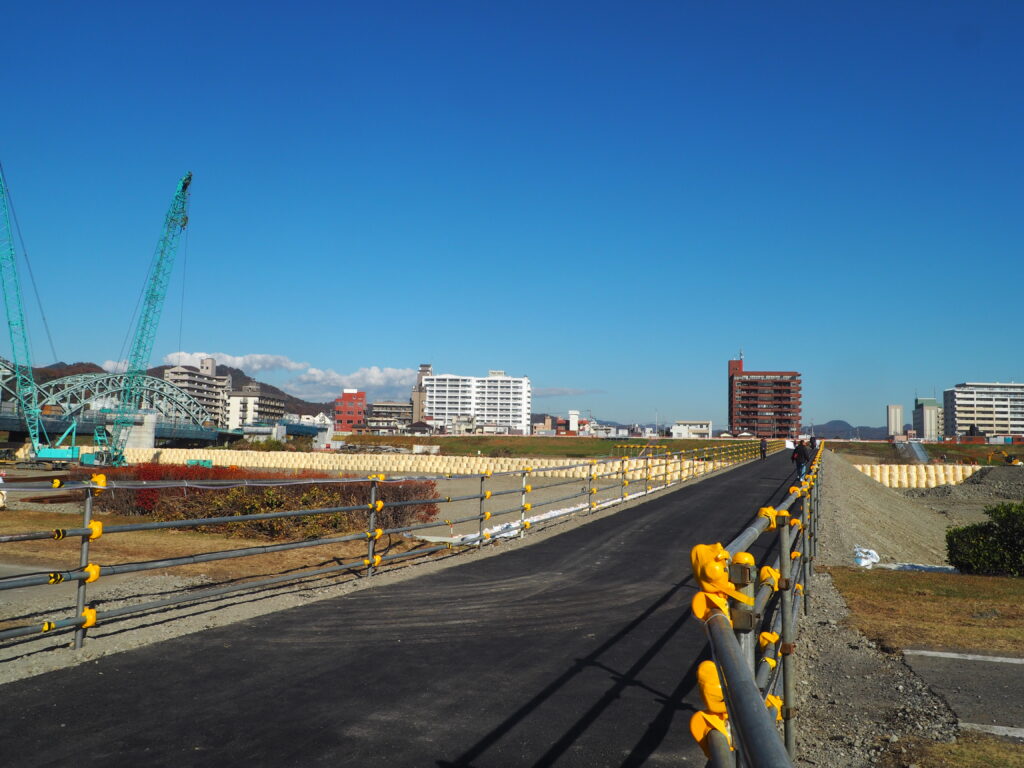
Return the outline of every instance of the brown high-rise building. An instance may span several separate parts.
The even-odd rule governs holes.
[[[728,361],[729,428],[734,436],[746,431],[760,437],[775,438],[792,438],[798,436],[801,422],[801,378],[799,373],[794,371],[744,371],[742,358]]]

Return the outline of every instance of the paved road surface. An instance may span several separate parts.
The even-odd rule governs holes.
[[[590,524],[492,558],[479,559],[403,583],[379,587],[148,646],[89,664],[2,686],[4,721],[0,750],[5,766],[232,766],[478,766],[703,766],[704,758],[688,734],[688,719],[698,701],[692,678],[705,646],[701,626],[688,615],[693,588],[687,554],[694,543],[730,540],[761,505],[783,499],[792,467],[783,452]]]
[[[1024,738],[1024,659],[986,656],[958,653],[935,655],[929,650],[906,650],[905,659],[914,671],[922,677],[935,692],[944,698],[956,715],[962,727]]]

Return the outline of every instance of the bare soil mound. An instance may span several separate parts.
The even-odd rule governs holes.
[[[838,455],[825,451],[822,477],[821,522],[822,537],[819,543],[818,559],[826,565],[852,565],[854,547],[859,546],[875,550],[883,562],[909,562],[934,565],[946,563],[945,529],[955,522],[940,512],[897,491],[889,489],[860,472]]]

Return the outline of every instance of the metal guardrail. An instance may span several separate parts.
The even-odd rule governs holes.
[[[418,559],[446,550],[481,547],[503,537],[521,537],[532,528],[570,515],[590,513],[757,457],[758,445],[752,442],[644,456],[640,471],[628,456],[541,468],[546,478],[553,473],[586,469],[582,476],[539,485],[536,490],[583,484],[566,495],[531,504],[531,468],[496,473],[443,476],[449,479],[479,480],[479,493],[388,502],[380,497],[382,486],[414,480],[438,480],[437,476],[408,476],[389,478],[380,473],[361,478],[271,480],[107,482],[103,475],[94,475],[91,483],[68,483],[58,488],[32,483],[5,486],[9,493],[48,493],[80,489],[86,492],[81,527],[0,535],[0,545],[19,541],[81,539],[78,568],[0,579],[0,591],[77,581],[75,612],[72,616],[1,629],[0,641],[65,630],[75,630],[74,648],[82,648],[88,628],[114,618],[217,597],[234,592],[341,574],[362,573],[369,576],[383,565]],[[244,486],[260,488],[294,485],[362,483],[370,485],[366,504],[165,521],[151,521],[105,526],[93,516],[96,494],[120,490],[172,488],[215,490]],[[311,547],[327,547],[353,541],[366,541],[366,555],[329,566],[195,591],[99,612],[88,600],[88,585],[105,576],[140,572]],[[128,533],[332,514],[366,512],[366,529],[351,533],[139,562],[96,564],[93,547],[101,537]],[[428,504],[440,505],[477,500],[477,513],[461,517],[387,528],[378,527],[379,516],[386,509]],[[395,553],[377,553],[377,541],[389,534],[412,534],[433,545]],[[476,533],[444,538],[422,536],[426,530],[476,522]],[[487,484],[500,477],[522,478],[512,489],[488,489]],[[639,473],[644,484],[641,490],[631,493],[629,486]],[[504,496],[515,503],[493,510]],[[553,509],[564,502],[576,502],[567,508]],[[599,503],[599,493],[614,494]],[[489,520],[499,525],[485,530]],[[780,441],[770,447],[779,450]]]
[[[746,766],[753,768],[792,768],[796,750],[796,632],[800,606],[809,610],[810,582],[817,548],[818,494],[822,447],[818,448],[803,479],[789,489],[789,496],[777,507],[762,507],[749,526],[726,545],[697,545],[691,553],[691,563],[700,588],[692,603],[693,614],[703,620],[714,660],[703,662],[698,670],[698,684],[706,707],[691,717],[691,732],[715,768]],[[777,531],[777,540],[759,571],[747,549],[766,531]],[[784,724],[781,737],[777,724]]]

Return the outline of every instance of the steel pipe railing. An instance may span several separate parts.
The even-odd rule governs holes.
[[[810,465],[810,473],[793,487],[779,507],[766,507],[726,546],[696,546],[690,556],[701,590],[693,601],[693,613],[704,622],[726,701],[736,763],[757,768],[764,766],[791,766],[796,753],[796,629],[801,606],[807,612],[817,535],[821,451],[820,447]],[[775,550],[765,557],[767,562],[758,575],[759,587],[753,588],[753,559],[746,550],[768,531],[777,531]],[[725,765],[728,758],[720,754],[721,744],[712,744],[712,730],[700,742],[713,765]],[[779,719],[784,724],[781,738],[776,725]],[[781,683],[783,694],[780,700],[774,694]],[[695,713],[695,720],[710,713]]]
[[[565,472],[578,474],[544,483],[543,489],[579,484],[580,492],[532,503],[527,500],[534,489],[529,479],[538,473],[531,468],[481,474],[447,474],[446,478],[480,480],[479,494],[385,501],[381,497],[382,486],[420,480],[437,480],[437,476],[370,477],[186,481],[106,481],[95,475],[90,482],[69,482],[57,488],[35,482],[8,486],[8,492],[42,494],[84,491],[84,510],[81,527],[0,535],[0,544],[49,539],[81,538],[78,568],[0,579],[0,591],[76,581],[76,616],[0,631],[0,640],[75,628],[75,647],[82,647],[87,629],[102,620],[252,589],[359,570],[369,576],[383,564],[427,556],[440,551],[479,546],[493,541],[484,522],[518,515],[518,520],[497,524],[494,536],[523,535],[534,526],[571,515],[589,512],[708,474],[713,470],[756,458],[757,450],[753,443],[657,454],[645,453],[639,466],[629,456],[572,463],[538,470],[546,476]],[[358,483],[369,486],[368,503],[353,505],[111,525],[103,527],[92,519],[95,499],[100,492],[177,489],[213,492],[242,487],[258,489],[302,485],[341,485]],[[102,577],[359,541],[366,540],[366,556],[350,562],[188,593],[180,596],[98,612],[88,604],[87,585]],[[100,537],[134,532],[178,529],[360,512],[367,513],[366,531],[131,563],[96,565],[90,562],[93,545]],[[477,500],[477,513],[450,520],[438,520],[378,529],[378,517],[384,510]],[[378,554],[377,542],[383,535],[405,535],[443,526],[450,526],[476,522],[477,532],[443,540],[444,546],[420,547],[404,552]],[[496,511],[485,509],[489,500],[518,493],[520,504]],[[520,487],[487,490],[488,480],[521,477]],[[563,510],[553,509],[538,516],[526,513],[576,500],[577,504]],[[630,493],[630,481],[643,480],[644,489]],[[604,495],[617,490],[611,498]]]

